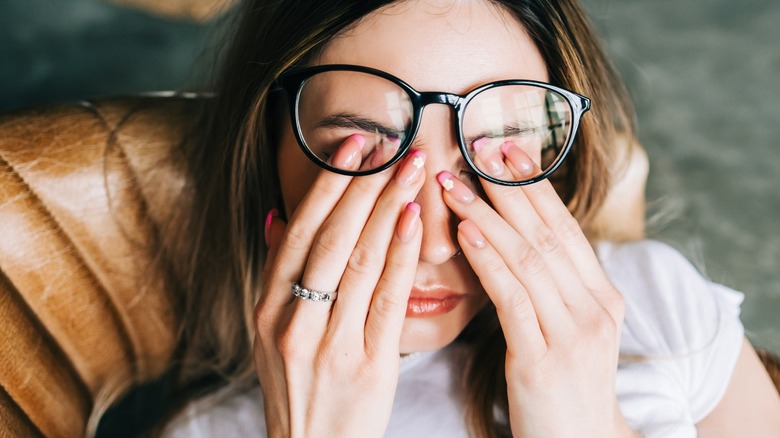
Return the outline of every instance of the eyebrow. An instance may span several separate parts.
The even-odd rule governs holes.
[[[391,129],[373,120],[353,114],[347,113],[341,113],[329,116],[321,120],[318,124],[319,127],[332,128],[338,128],[359,129],[368,132],[376,132],[389,137],[393,137],[402,138],[406,132]]]
[[[465,138],[466,144],[470,144],[479,139],[480,138],[493,138],[501,136],[512,136],[535,131],[540,127],[525,124],[521,126],[518,123],[513,125],[504,125],[503,130],[497,133],[495,130],[479,132],[479,134]]]

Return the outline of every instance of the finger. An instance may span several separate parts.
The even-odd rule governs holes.
[[[314,239],[322,224],[331,213],[343,195],[353,178],[324,170],[319,173],[311,187],[290,219],[273,263],[264,279],[268,284],[269,296],[265,298],[269,306],[277,307],[287,305],[290,301],[290,285],[300,279]],[[359,135],[353,135],[347,139],[334,156],[332,162],[333,166],[345,168],[359,165],[358,160],[354,160],[355,153],[360,151],[365,140]]]
[[[381,144],[369,151],[364,149],[363,152],[362,164],[359,170],[369,170],[378,168],[391,161],[393,157],[398,151],[397,144],[393,147],[385,147]]]
[[[485,237],[473,221],[465,219],[458,226],[457,238],[463,252],[496,308],[497,313],[507,344],[507,350],[509,354],[522,352],[527,358],[539,358],[547,351],[547,342],[544,337],[555,327],[555,321],[547,321],[540,319],[534,304],[527,291],[510,270],[502,257]]]
[[[365,346],[367,355],[382,356],[386,357],[398,355],[401,335],[409,297],[414,282],[422,238],[422,223],[420,219],[420,205],[410,201],[404,209],[399,221],[389,249],[384,271],[373,294],[365,323]]]
[[[589,295],[578,270],[575,266],[559,237],[540,216],[522,189],[514,187],[482,182],[483,189],[497,211],[516,231],[522,235],[543,258],[555,281],[565,303],[570,307],[589,307],[593,305],[593,299]],[[496,177],[500,178],[512,174],[514,179],[527,179],[539,173],[539,168],[528,156],[510,142],[502,144],[502,151],[510,147],[527,157],[528,161],[516,165],[492,158],[493,162],[490,168]]]
[[[578,223],[563,203],[552,185],[549,181],[545,180],[524,187],[523,191],[532,208],[551,231],[560,247],[568,256],[571,261],[571,269],[575,270],[586,286],[585,290],[594,291],[608,291],[612,289],[590,244]],[[528,155],[516,146],[509,144],[503,148],[512,172],[516,172],[520,169],[533,169],[527,172],[533,173],[539,170]],[[591,295],[601,303],[605,297],[601,297],[597,295]]]
[[[381,273],[383,263],[373,263],[372,259],[385,257],[394,225],[398,217],[399,207],[414,199],[420,185],[417,181],[407,184],[388,184],[394,172],[384,172],[379,174],[356,178],[347,189],[336,207],[328,218],[322,225],[311,247],[301,283],[307,288],[322,291],[334,291],[338,288],[343,276],[350,266],[359,273],[369,273],[375,282]],[[416,167],[409,165],[418,177],[422,166]],[[343,292],[347,293],[351,290],[347,289],[339,292],[339,302],[343,299]],[[373,232],[366,232],[365,228],[373,223]],[[420,152],[417,156],[421,156],[424,164],[424,154]],[[405,162],[409,162],[410,155]],[[365,308],[361,314],[365,315]],[[368,221],[371,216],[374,220]]]
[[[415,150],[404,159],[393,179],[388,185],[377,201],[374,209],[365,225],[345,268],[339,286],[339,301],[334,305],[333,320],[336,330],[344,330],[349,333],[363,333],[366,322],[366,315],[372,299],[372,293],[379,282],[385,268],[389,248],[399,220],[409,212],[404,207],[416,197],[425,179],[424,167],[426,156],[423,151]],[[408,260],[416,265],[418,259]]]
[[[442,172],[436,177],[445,190],[444,200],[457,216],[464,220],[469,219],[470,223],[479,224],[480,230],[511,272],[528,293],[541,322],[551,334],[556,322],[563,321],[557,326],[562,327],[571,320],[571,316],[558,290],[558,286],[541,254],[524,238],[505,221],[497,212],[480,198],[474,195],[468,187],[448,172]]]

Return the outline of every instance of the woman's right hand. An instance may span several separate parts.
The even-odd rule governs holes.
[[[388,425],[399,374],[399,344],[409,294],[413,285],[420,249],[422,230],[418,205],[413,202],[424,181],[424,153],[415,150],[405,158],[395,173],[387,171],[374,175],[354,178],[322,170],[287,224],[274,216],[266,227],[266,239],[269,249],[263,275],[263,290],[255,310],[255,328],[254,359],[264,398],[265,417],[269,436],[300,437],[327,436],[383,436]],[[353,134],[330,160],[335,167],[359,169],[363,138]],[[297,282],[313,291],[338,291],[337,299],[329,304],[293,297],[291,285]]]

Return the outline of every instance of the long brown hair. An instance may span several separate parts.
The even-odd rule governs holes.
[[[199,137],[185,145],[195,206],[181,234],[189,259],[180,260],[176,269],[182,280],[183,323],[180,336],[179,382],[186,387],[210,375],[221,376],[221,381],[252,384],[256,378],[252,361],[253,309],[263,282],[259,275],[265,251],[262,227],[263,213],[279,205],[280,193],[276,167],[274,129],[279,117],[269,106],[269,91],[278,75],[291,67],[307,63],[333,37],[390,1],[275,1],[250,0],[243,5],[231,44],[224,54],[221,73],[215,85],[216,97],[206,104]],[[586,233],[610,186],[610,169],[615,168],[614,157],[626,155],[612,149],[625,143],[617,139],[633,136],[633,114],[623,86],[606,57],[583,11],[574,0],[522,0],[491,2],[513,13],[528,31],[546,61],[550,82],[590,97],[594,106],[584,120],[568,164],[557,173],[555,185]],[[473,360],[465,376],[468,396],[467,409],[472,435],[490,437],[504,434],[494,419],[494,407],[507,414],[506,383],[503,368],[506,347],[494,310],[488,307],[475,317],[460,338],[474,348]]]

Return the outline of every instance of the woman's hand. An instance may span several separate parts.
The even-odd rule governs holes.
[[[264,288],[255,312],[255,362],[264,397],[265,415],[269,436],[315,437],[320,436],[383,436],[389,420],[399,374],[399,343],[408,297],[414,281],[422,233],[418,206],[412,202],[423,183],[425,154],[416,150],[405,159],[394,176],[391,171],[355,179],[322,170],[287,225],[272,216],[265,232],[269,250],[264,273]],[[362,137],[354,135],[342,145],[330,162],[337,167],[356,170],[361,164]],[[319,291],[338,291],[337,299],[329,304],[294,297],[290,287],[297,282],[309,289]]]
[[[515,437],[595,437],[634,436],[621,413],[616,397],[615,384],[620,335],[624,311],[622,297],[606,277],[585,236],[547,180],[521,188],[484,183],[484,189],[493,206],[491,207],[448,172],[442,172],[436,177],[445,189],[444,201],[462,220],[458,227],[458,239],[463,251],[495,306],[507,343],[506,371],[510,424]],[[502,146],[504,158],[478,157],[491,160],[489,164],[497,177],[512,173],[518,178],[529,178],[540,171],[528,155],[510,142]]]

